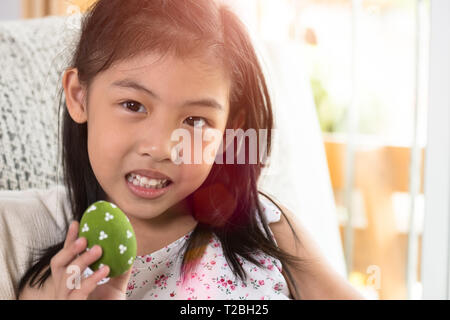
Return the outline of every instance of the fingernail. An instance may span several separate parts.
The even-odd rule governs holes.
[[[78,238],[75,243],[75,245],[79,246],[80,245],[82,244],[83,240],[83,238]]]

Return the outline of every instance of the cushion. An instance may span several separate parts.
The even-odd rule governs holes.
[[[19,191],[0,191],[0,299],[16,299],[18,295],[18,284],[23,275],[37,258],[38,250],[54,245],[64,240],[66,236],[66,231],[72,220],[70,208],[65,187],[60,184],[46,189],[31,189]]]

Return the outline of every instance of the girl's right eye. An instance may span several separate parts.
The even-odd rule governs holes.
[[[131,101],[126,101],[119,104],[122,106],[126,109],[131,110],[129,111],[136,113],[142,106],[145,109],[143,105],[135,101],[129,100]],[[137,107],[137,111],[135,110]]]

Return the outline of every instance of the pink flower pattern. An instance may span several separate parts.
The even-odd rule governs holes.
[[[241,258],[237,259],[246,273],[246,282],[234,276],[223,254],[222,246],[218,238],[214,235],[210,241],[205,252],[196,269],[191,272],[183,283],[179,273],[183,255],[175,255],[191,234],[191,232],[163,248],[151,254],[143,256],[137,256],[134,263],[126,294],[128,300],[143,299],[153,299],[210,300],[214,299],[229,300],[243,300],[292,299],[285,279],[281,273],[282,269],[280,261],[261,252],[254,253],[255,259],[261,263],[264,268],[259,268],[252,263]],[[260,195],[260,200],[264,210],[268,223],[279,221],[281,213],[277,207],[264,196]]]

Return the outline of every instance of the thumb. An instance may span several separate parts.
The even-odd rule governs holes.
[[[120,292],[125,292],[127,288],[128,283],[132,272],[133,267],[131,267],[128,271],[118,276],[111,278],[110,279],[108,282],[109,285],[116,289],[122,291]]]

